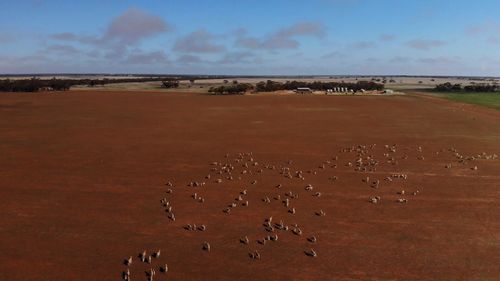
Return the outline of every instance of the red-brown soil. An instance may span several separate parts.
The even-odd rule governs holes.
[[[500,160],[477,159],[460,164],[456,155],[500,154],[500,112],[417,96],[364,97],[290,96],[214,96],[187,94],[112,92],[67,92],[42,94],[0,94],[0,280],[121,280],[124,258],[134,256],[130,271],[133,280],[146,280],[145,270],[155,267],[157,280],[500,280]],[[280,239],[261,245],[255,241],[269,235],[262,224],[269,216],[290,226],[296,223],[303,231],[302,237],[287,231],[275,230]],[[368,154],[378,163],[374,172],[355,171],[359,152],[365,164]],[[148,253],[161,248],[161,256],[150,265],[140,262],[137,255],[146,249]],[[297,211],[293,215],[274,197],[279,194],[282,201],[289,190],[300,197],[289,202]],[[213,161],[234,166],[232,181],[216,173],[222,167],[211,165]],[[172,206],[177,220],[170,221],[160,201],[164,197]],[[243,189],[247,189],[248,208],[234,200]],[[206,225],[207,231],[189,231],[182,228],[188,224]],[[378,190],[361,180],[368,176],[370,181],[381,180]],[[407,174],[407,179],[383,180],[394,173]],[[221,211],[232,202],[239,204],[228,215]],[[289,167],[293,178],[286,178],[280,172],[283,167]],[[158,267],[166,262],[170,268],[167,274],[158,272]],[[248,254],[259,250],[261,260],[251,260]],[[206,182],[203,187],[187,187],[191,181]],[[173,194],[166,194],[168,180],[174,183]],[[191,196],[195,192],[206,200],[199,204]],[[381,196],[379,205],[367,202],[373,196]],[[211,244],[211,252],[201,250],[204,240]],[[249,246],[238,242],[245,234],[250,239]],[[303,252],[313,248],[318,257],[309,257]],[[313,234],[318,238],[314,245],[305,239]],[[298,170],[303,170],[304,181],[294,176]],[[245,153],[244,160],[236,163],[239,153]],[[399,198],[407,198],[408,204],[396,203]],[[304,189],[307,184],[313,184],[313,192]],[[326,216],[314,215],[322,209]],[[311,195],[321,191],[321,198]],[[267,195],[271,203],[262,202]]]

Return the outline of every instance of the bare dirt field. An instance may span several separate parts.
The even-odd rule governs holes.
[[[299,96],[289,95],[213,96],[183,93],[70,91],[64,93],[0,94],[0,280],[121,280],[128,267],[132,280],[147,280],[146,270],[156,269],[155,280],[497,280],[500,274],[500,161],[495,154],[500,154],[500,112],[419,95],[377,96]],[[157,249],[162,254],[145,263],[137,256],[146,249],[146,259]],[[126,267],[123,260],[130,256],[133,263]],[[167,263],[168,273],[159,272]],[[210,250],[203,248],[205,242],[210,243]]]

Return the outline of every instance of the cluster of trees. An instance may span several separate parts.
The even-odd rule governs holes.
[[[498,85],[486,84],[477,84],[473,85],[469,85],[464,87],[464,90],[467,92],[493,92],[500,91],[500,87]]]
[[[450,82],[446,82],[446,83],[436,85],[435,88],[436,91],[444,92],[457,91],[461,91],[462,89],[462,88],[461,84],[451,84]]]
[[[294,90],[298,88],[309,88],[313,90],[323,90],[332,89],[338,87],[343,87],[357,91],[362,89],[367,90],[383,90],[385,85],[371,81],[359,81],[355,83],[343,82],[321,82],[317,81],[313,82],[293,81],[289,81],[282,83],[270,80],[265,81],[267,82],[260,82],[256,84],[255,90],[259,92],[269,92],[281,90]]]
[[[29,79],[25,79],[13,80],[8,79],[0,80],[0,91],[9,92],[35,92],[41,90],[54,90],[59,91],[68,90],[72,85],[70,81],[66,80],[55,79],[55,78],[48,80],[42,80],[34,78]]]
[[[167,81],[162,81],[162,87],[165,88],[169,89],[170,88],[178,88],[179,86],[179,82],[180,84],[179,80],[165,80]],[[193,82],[190,83],[194,83],[194,79]]]
[[[453,84],[449,82],[444,83],[436,85],[434,90],[441,92],[458,92],[462,91],[469,92],[493,92],[500,91],[500,87],[498,85],[492,84],[477,84],[469,85],[462,87],[462,85],[460,84]]]
[[[156,81],[161,81],[165,79],[164,77],[144,77],[136,78],[96,79],[59,79],[55,78],[49,79],[40,79],[36,78],[24,79],[6,79],[0,80],[0,91],[7,92],[35,92],[43,90],[64,91],[69,90],[71,86],[78,85],[86,85],[91,87],[113,83],[145,82]]]
[[[212,87],[209,89],[209,93],[218,94],[218,95],[225,94],[230,94],[228,95],[235,94],[242,94],[248,91],[250,91],[254,89],[253,85],[252,84],[242,83],[234,83],[230,85],[225,85],[216,87]]]

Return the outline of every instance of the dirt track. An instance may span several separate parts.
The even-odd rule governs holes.
[[[135,256],[130,269],[133,280],[146,280],[145,270],[168,262],[169,273],[157,273],[154,280],[498,280],[500,273],[500,160],[475,160],[460,164],[454,155],[500,154],[500,112],[415,96],[365,97],[291,96],[236,96],[224,97],[184,94],[93,92],[69,92],[60,94],[0,94],[0,268],[0,280],[121,280],[124,257]],[[290,225],[296,223],[304,231],[302,236],[278,230],[279,240],[261,245],[255,241],[268,235],[262,224],[269,215]],[[358,145],[364,145],[362,158],[370,155],[379,162],[371,172],[355,171]],[[233,164],[232,181],[212,170],[214,161]],[[139,262],[137,253],[161,249],[161,256],[150,265]],[[288,213],[281,201],[289,190],[300,197],[290,200],[297,214]],[[165,197],[172,204],[177,220],[169,220],[160,202]],[[186,231],[183,226],[194,223],[207,225],[207,231]],[[248,208],[234,200],[243,189],[247,189]],[[381,182],[377,190],[361,180],[366,176]],[[408,179],[383,180],[394,173],[408,174]],[[228,215],[221,212],[232,201],[239,203]],[[292,180],[279,173],[284,166],[290,168]],[[195,192],[205,198],[205,203],[198,203],[190,196]],[[251,260],[248,253],[259,250],[261,260]],[[206,182],[204,187],[187,187],[191,181]],[[318,253],[315,259],[304,254],[311,247]],[[173,194],[166,194],[168,180],[174,183]],[[200,249],[204,241],[210,241],[211,252]],[[370,204],[368,198],[381,196],[380,204]],[[238,242],[246,234],[250,240],[249,246]],[[251,153],[239,162],[235,161],[239,153]],[[314,234],[318,240],[314,245],[305,239]],[[298,170],[303,170],[304,181],[294,176]],[[315,187],[309,192],[303,189],[308,183]],[[401,204],[395,200],[405,197],[409,203]],[[326,216],[314,215],[322,209]],[[262,202],[267,195],[272,203]],[[311,195],[321,191],[321,198]],[[397,195],[404,188],[406,195]],[[388,163],[393,157],[397,164]],[[220,177],[223,183],[213,182]],[[249,168],[241,167],[248,161]]]

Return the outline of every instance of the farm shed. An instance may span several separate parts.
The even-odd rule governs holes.
[[[299,93],[303,94],[308,93],[312,93],[312,90],[310,88],[306,87],[301,87],[297,88],[296,92]]]

